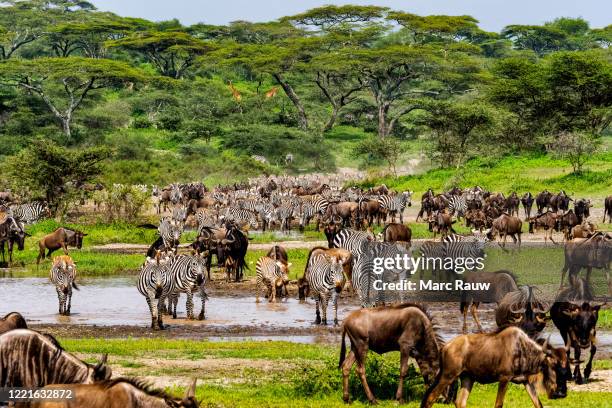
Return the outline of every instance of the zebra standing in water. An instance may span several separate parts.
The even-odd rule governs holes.
[[[256,303],[259,303],[261,286],[264,285],[267,287],[268,294],[267,296],[270,302],[276,302],[276,297],[277,289],[284,289],[279,293],[286,293],[286,286],[289,282],[288,275],[288,269],[291,265],[291,263],[287,264],[278,260],[275,260],[267,256],[260,257],[256,264]]]
[[[50,281],[55,285],[58,297],[59,305],[59,314],[62,315],[69,316],[71,307],[72,290],[73,288],[79,290],[75,282],[76,274],[76,265],[70,256],[62,255],[53,258],[53,262],[50,272]]]
[[[24,204],[12,205],[9,207],[11,215],[19,221],[26,224],[31,224],[39,220],[45,216],[51,216],[50,207],[44,202],[37,201],[33,202]]]
[[[204,273],[206,266],[205,259],[198,254],[194,255],[178,255],[172,258],[167,265],[172,281],[173,289],[169,296],[169,303],[168,312],[171,312],[174,319],[177,317],[177,306],[180,293],[185,293],[187,298],[186,303],[186,311],[187,319],[194,320],[194,315],[193,292],[199,291],[201,298],[202,305],[198,320],[204,320],[205,316],[205,303],[208,298],[205,288],[206,280],[206,276]]]
[[[378,198],[378,202],[382,210],[388,214],[391,218],[391,222],[394,222],[396,213],[399,214],[400,223],[404,224],[403,223],[403,213],[406,207],[407,206],[411,206],[411,199],[412,191],[405,191],[400,194],[390,195],[383,195]]]
[[[151,329],[163,329],[162,310],[162,306],[165,300],[173,290],[172,281],[167,265],[168,259],[160,259],[161,254],[158,250],[155,259],[146,258],[148,259],[142,267],[138,276],[137,287],[139,292],[146,298],[150,311],[152,320]]]
[[[459,219],[464,218],[468,208],[466,194],[462,195],[451,195],[448,199],[448,209],[450,214],[455,216]]]
[[[180,222],[178,222],[170,217],[165,217],[161,219],[158,229],[159,234],[162,240],[164,247],[166,251],[170,250],[174,252],[178,249],[179,244],[183,229],[183,224]]]
[[[331,294],[334,307],[334,325],[338,325],[338,318],[337,314],[338,304],[338,298],[345,284],[346,280],[344,275],[342,263],[334,257],[329,257],[323,254],[318,254],[309,259],[304,277],[308,283],[313,297],[316,302],[316,315],[315,324],[320,324],[327,325],[327,306]],[[321,319],[320,307],[322,312],[323,318]]]

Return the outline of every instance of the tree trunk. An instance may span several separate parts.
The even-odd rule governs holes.
[[[62,129],[62,130],[67,138],[70,140],[71,139],[71,135],[70,118],[60,118]]]
[[[378,134],[380,138],[384,138],[389,135],[390,130],[387,123],[387,114],[389,109],[389,105],[385,102],[379,104],[378,111]]]
[[[283,89],[288,98],[289,98],[297,110],[298,112],[298,118],[299,126],[302,130],[306,130],[308,127],[308,121],[305,110],[302,104],[300,99],[293,89],[290,84],[285,81],[280,74],[276,73],[273,76]]]
[[[339,109],[335,106],[333,106],[331,115],[324,127],[323,132],[326,132],[332,129],[337,119],[337,117],[339,113]]]

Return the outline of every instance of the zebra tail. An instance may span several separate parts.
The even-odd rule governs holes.
[[[346,332],[346,328],[343,327],[341,343],[341,349],[340,353],[338,369],[341,369],[344,361],[345,359],[346,349],[345,338]]]
[[[77,285],[75,281],[72,281],[72,287],[77,290],[81,290],[80,289]]]

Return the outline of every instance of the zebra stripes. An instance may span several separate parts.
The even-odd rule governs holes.
[[[54,257],[49,277],[51,281],[55,286],[58,297],[59,307],[59,314],[69,316],[71,307],[72,289],[78,289],[78,288],[75,282],[76,274],[76,265],[70,256],[63,255],[61,256]]]
[[[265,285],[267,289],[267,294],[266,296],[270,302],[275,302],[277,289],[281,288],[289,283],[288,274],[288,268],[291,264],[286,265],[281,262],[266,256],[259,258],[256,264],[256,302],[259,303],[260,293],[262,285]]]
[[[160,224],[158,228],[158,232],[163,242],[166,251],[169,250],[176,251],[179,244],[183,229],[183,224],[169,217],[165,217],[160,220]]]
[[[405,191],[400,194],[392,195],[383,195],[378,198],[378,201],[381,208],[384,211],[391,217],[391,222],[394,222],[396,213],[399,215],[400,223],[403,223],[403,214],[405,207],[411,205],[411,198],[412,192],[408,191]]]
[[[366,241],[374,241],[375,238],[371,232],[367,231],[359,231],[347,228],[344,228],[338,232],[334,238],[333,247],[338,248],[342,248],[347,250],[351,252],[354,257],[358,257],[361,253],[362,247],[362,243]]]
[[[448,207],[450,215],[455,215],[458,219],[464,217],[468,209],[466,195],[460,195],[462,196],[455,195],[451,195],[448,199]]]
[[[334,325],[338,325],[338,318],[337,314],[339,293],[341,292],[346,280],[343,271],[342,263],[334,257],[329,257],[323,254],[319,254],[314,256],[309,260],[305,274],[305,278],[308,282],[312,295],[316,302],[316,317],[315,324],[320,324],[327,325],[327,309],[330,296],[332,296],[334,311]],[[320,308],[322,312],[322,320],[321,315]]]
[[[421,247],[421,256],[424,258],[446,260],[450,260],[465,259],[469,258],[473,259],[485,257],[485,247],[487,239],[485,234],[481,234],[476,231],[474,235],[466,236],[455,234],[450,234],[443,238],[442,242],[432,241],[425,242]],[[447,270],[442,267],[443,262],[429,262],[435,266],[431,269],[434,277],[440,278],[439,273],[444,272],[444,279],[449,280],[451,276],[451,272],[458,273],[464,273],[458,270]],[[423,278],[423,268],[420,272],[420,277]],[[440,264],[441,269],[436,268],[437,264]]]
[[[257,222],[256,215],[252,211],[235,207],[228,207],[225,212],[223,219],[225,221],[233,221],[240,225],[248,225],[254,228],[256,228],[258,224]]]
[[[138,290],[146,299],[150,310],[152,321],[151,328],[156,328],[163,329],[162,308],[164,301],[173,290],[172,281],[167,265],[168,259],[161,260],[158,253],[157,259],[148,259],[142,267],[138,276],[137,285]]]
[[[329,205],[329,201],[321,196],[314,196],[307,198],[303,199],[302,204],[301,213],[300,228],[306,227],[312,218],[316,215],[324,215],[326,212]]]
[[[38,202],[24,203],[26,204],[11,205],[9,208],[12,215],[15,218],[19,221],[26,224],[31,224],[39,220],[45,216],[50,216],[50,209],[46,203],[36,201]]]
[[[193,293],[199,291],[201,298],[202,305],[198,320],[203,320],[205,317],[205,303],[208,298],[205,288],[206,278],[204,271],[206,266],[205,260],[198,255],[179,255],[172,258],[167,265],[168,270],[172,280],[172,285],[173,289],[169,296],[169,305],[168,312],[172,314],[173,318],[177,318],[177,306],[180,293],[185,293],[187,298],[186,303],[186,311],[187,319],[194,319],[194,314]]]

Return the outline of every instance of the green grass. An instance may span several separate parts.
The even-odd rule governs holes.
[[[87,361],[94,361],[94,357],[102,353],[109,353],[109,363],[131,370],[129,375],[166,376],[183,377],[185,383],[194,376],[200,379],[196,397],[203,400],[202,406],[229,407],[328,407],[346,407],[341,398],[340,373],[335,367],[338,356],[338,347],[334,345],[304,344],[274,341],[214,342],[194,340],[159,339],[60,339],[61,343],[68,351],[84,354]],[[387,388],[375,390],[377,394],[393,395],[397,382],[397,367],[399,363],[399,353],[393,352],[378,358],[370,354],[368,372],[370,384],[385,384]],[[556,407],[608,407],[611,393],[589,392],[570,392],[567,398],[562,400],[548,400],[543,394],[540,398],[545,406]],[[470,396],[469,407],[493,406],[496,393],[496,384],[482,385],[476,384]],[[523,387],[511,384],[505,400],[506,407],[532,407],[531,403]],[[411,382],[409,396],[412,400],[405,406],[417,407],[424,390],[417,375]],[[213,359],[240,359],[242,369],[226,369],[223,364],[215,364],[215,368],[209,369],[208,359]],[[352,395],[355,399],[353,405],[359,407],[366,405],[360,396],[360,385],[353,374],[351,381]],[[612,360],[596,360],[595,369],[612,369]],[[168,364],[147,365],[143,363],[153,358],[163,358]],[[181,368],[181,360],[190,360],[196,363],[192,368]],[[397,406],[396,402],[384,398],[379,401],[382,406]],[[172,387],[168,390],[176,395],[182,395],[185,389],[181,387]],[[311,394],[310,384],[303,381],[314,381],[315,388],[324,391]],[[274,370],[262,369],[257,361],[270,363]],[[374,368],[378,374],[384,373],[388,379],[375,378]]]
[[[418,197],[430,187],[437,192],[448,189],[455,185],[463,187],[479,185],[488,190],[507,193],[514,191],[521,193],[526,191],[539,192],[546,188],[553,192],[563,189],[573,196],[582,197],[601,198],[610,194],[612,187],[612,151],[595,155],[587,164],[582,175],[571,174],[571,168],[566,161],[554,159],[549,156],[541,155],[494,157],[484,157],[472,160],[460,169],[434,169],[422,174],[409,176],[377,178],[364,181],[361,185],[368,187],[384,183],[388,186],[399,191],[414,190]]]

